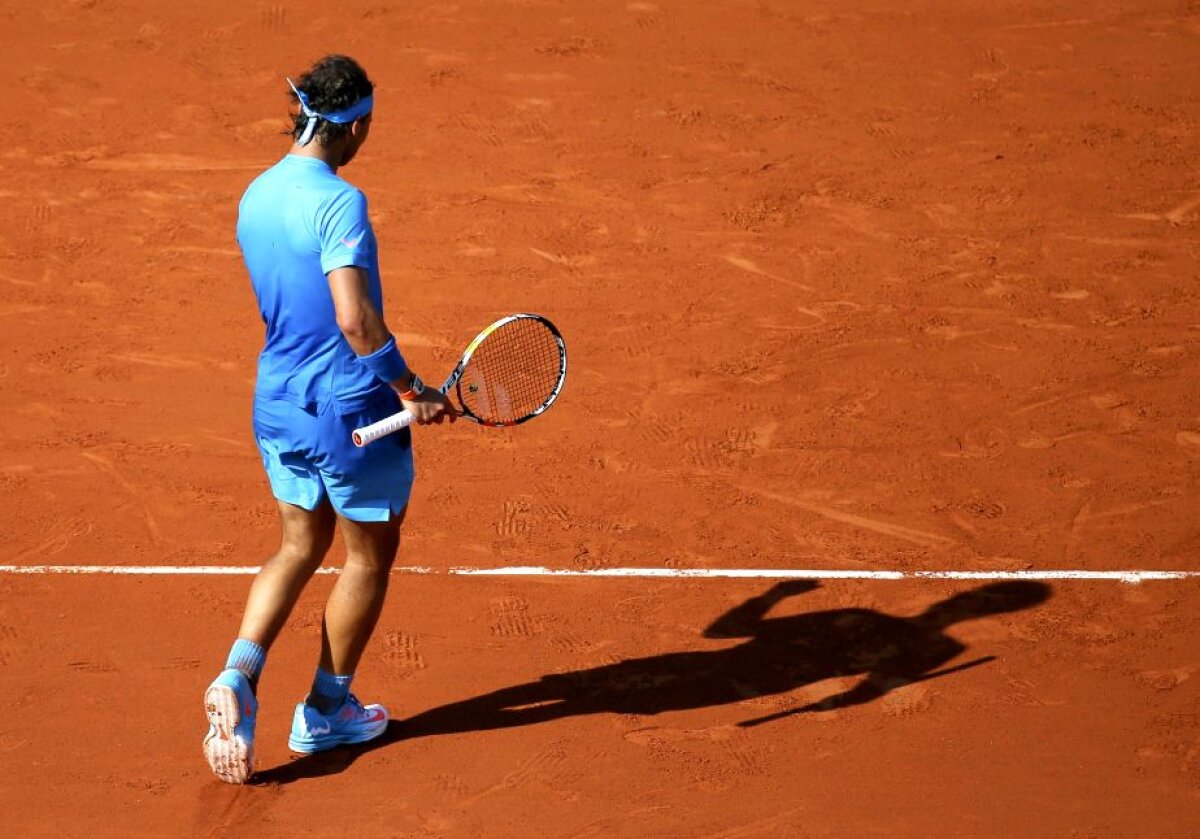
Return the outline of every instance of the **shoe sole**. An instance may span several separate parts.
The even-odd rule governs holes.
[[[207,689],[204,699],[205,708],[211,729],[202,742],[204,754],[215,776],[223,782],[233,784],[244,784],[253,773],[254,755],[253,741],[248,742],[235,731],[242,721],[237,693],[227,685],[212,685]]]

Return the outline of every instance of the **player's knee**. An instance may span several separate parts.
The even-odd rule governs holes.
[[[390,549],[388,545],[379,545],[377,550],[349,551],[346,558],[346,568],[369,574],[386,575],[390,572],[395,560],[397,551],[394,547]]]
[[[319,566],[327,553],[331,542],[327,540],[322,541],[307,539],[284,539],[276,558],[281,562],[304,567]]]

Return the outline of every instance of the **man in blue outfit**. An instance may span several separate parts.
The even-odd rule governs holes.
[[[320,60],[291,87],[298,109],[289,154],[251,183],[240,204],[237,235],[266,327],[266,342],[259,359],[254,402],[254,432],[282,520],[282,547],[265,564],[252,585],[239,632],[224,669],[204,693],[209,730],[203,741],[204,754],[218,779],[243,784],[253,773],[257,683],[268,651],[301,592],[328,552],[338,521],[346,547],[346,562],[326,604],[319,662],[309,695],[295,710],[288,746],[302,754],[369,740],[384,732],[389,715],[381,705],[363,705],[350,691],[350,682],[381,611],[413,480],[411,437],[406,429],[360,450],[352,444],[351,431],[406,408],[423,424],[456,418],[454,406],[435,388],[427,389],[406,363],[384,321],[377,248],[363,193],[339,177],[338,169],[354,158],[370,133],[374,86],[354,59],[333,54]]]

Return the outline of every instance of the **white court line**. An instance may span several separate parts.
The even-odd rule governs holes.
[[[905,571],[804,569],[685,569],[663,568],[607,568],[591,570],[554,569],[538,566],[515,566],[488,568],[455,567],[444,571],[414,565],[393,568],[394,573],[422,575],[587,577],[670,578],[812,579],[883,580],[1019,580],[1052,581],[1056,580],[1111,581],[1133,584],[1144,582],[1200,578],[1200,571],[1116,570],[1109,571],[1057,570],[979,571],[961,570]],[[261,566],[162,566],[0,565],[0,574],[35,575],[255,575]],[[329,567],[318,569],[317,574],[336,574],[340,569]]]

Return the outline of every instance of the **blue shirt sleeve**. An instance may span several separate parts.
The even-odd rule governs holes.
[[[329,204],[318,220],[319,234],[321,245],[321,269],[326,274],[338,268],[350,266],[360,267],[369,271],[372,267],[376,244],[374,233],[369,220],[366,199],[363,193],[356,189],[349,189],[338,194]]]

